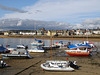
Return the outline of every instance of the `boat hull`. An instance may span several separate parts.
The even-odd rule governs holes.
[[[44,53],[46,51],[42,50],[28,50],[28,52],[33,53]]]
[[[43,64],[41,64],[41,66],[44,70],[49,71],[58,71],[56,72],[63,71],[74,71],[74,69],[70,67],[61,68],[63,67],[56,68],[48,67],[43,66]]]
[[[22,58],[20,59],[25,58],[33,58],[29,55],[25,55],[17,54],[0,54],[4,57],[3,58],[7,59],[8,58],[17,58],[19,59]]]
[[[68,55],[73,56],[89,56],[89,53],[87,51],[86,53],[84,52],[79,53],[81,52],[66,52]]]

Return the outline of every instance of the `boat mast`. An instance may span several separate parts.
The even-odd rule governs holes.
[[[52,59],[52,30],[51,32],[51,61]]]

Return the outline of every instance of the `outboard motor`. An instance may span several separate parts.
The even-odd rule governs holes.
[[[69,61],[69,65],[73,68],[75,69],[79,69],[79,66],[76,65],[76,61]]]

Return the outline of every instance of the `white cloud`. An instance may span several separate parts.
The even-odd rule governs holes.
[[[100,0],[39,0],[35,5],[23,7],[25,8],[22,9],[29,12],[23,13],[17,13],[5,14],[5,16],[1,18],[14,18],[27,19],[42,20],[48,21],[52,21],[55,20],[53,21],[62,20],[60,21],[66,20],[67,22],[67,19],[76,19],[76,20],[82,15],[78,15],[80,14],[87,13],[100,12]]]
[[[90,29],[100,27],[100,18],[96,18],[94,19],[87,19],[80,25],[84,25],[84,28],[89,28]]]

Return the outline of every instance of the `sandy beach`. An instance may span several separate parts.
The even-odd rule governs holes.
[[[5,68],[1,69],[0,70],[0,75],[63,75],[61,74],[66,75],[100,75],[100,53],[96,54],[95,54],[91,57],[73,57],[66,55],[67,54],[63,51],[66,49],[56,49],[58,50],[53,50],[52,53],[52,60],[63,60],[67,61],[66,57],[67,59],[68,57],[68,61],[77,61],[77,65],[80,66],[79,70],[76,70],[72,72],[53,72],[45,71],[40,67],[40,63],[41,64],[48,60],[51,60],[51,53],[50,49],[47,53],[33,53],[29,54],[34,58],[30,59],[6,59],[4,60],[10,67]]]

